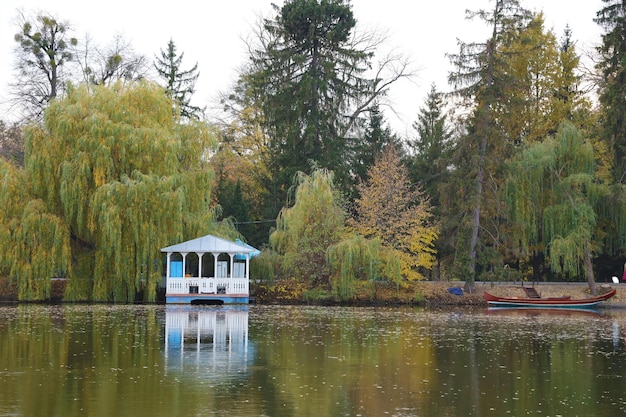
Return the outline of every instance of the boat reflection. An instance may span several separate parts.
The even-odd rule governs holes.
[[[250,344],[248,338],[248,312],[247,307],[211,307],[189,306],[168,306],[165,312],[165,352],[166,370],[171,371],[178,371],[187,373],[195,371],[218,377],[232,371],[240,373],[246,371],[252,357]]]
[[[488,307],[486,310],[486,314],[513,316],[592,316],[597,317],[601,315],[599,311],[593,308],[566,308],[532,307]]]

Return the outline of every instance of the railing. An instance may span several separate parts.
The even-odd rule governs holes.
[[[247,278],[209,278],[187,277],[185,278],[169,278],[166,290],[168,294],[249,294],[249,283]]]

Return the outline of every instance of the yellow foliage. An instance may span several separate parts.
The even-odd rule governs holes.
[[[399,156],[393,147],[389,146],[370,169],[367,183],[358,186],[360,197],[356,201],[356,218],[350,221],[351,230],[369,239],[379,238],[381,242],[400,262],[402,276],[409,280],[422,279],[420,268],[430,269],[435,261],[434,243],[438,236],[438,229],[432,222],[430,202],[421,189],[412,189],[406,168],[402,165]]]

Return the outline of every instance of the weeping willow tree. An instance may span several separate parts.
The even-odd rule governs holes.
[[[29,182],[25,171],[7,162],[0,160],[0,225],[0,247],[4,248],[0,263],[0,274],[12,277],[24,277],[18,280],[18,293],[21,299],[35,300],[50,299],[50,278],[58,271],[68,270],[70,257],[68,229],[62,218],[48,211],[43,201],[29,193]]]
[[[354,298],[356,294],[356,287],[357,281],[372,281],[379,278],[394,283],[399,286],[402,280],[402,267],[401,262],[394,251],[384,247],[379,239],[368,239],[361,235],[348,235],[340,242],[329,247],[327,251],[327,261],[331,274],[331,283],[334,294],[343,302]]]
[[[541,248],[547,252],[550,267],[554,272],[569,274],[573,277],[586,277],[591,293],[596,294],[596,289],[592,261],[596,246],[598,217],[596,210],[611,193],[607,186],[596,181],[594,174],[594,154],[592,145],[583,138],[573,125],[566,123],[561,126],[555,137],[531,145],[511,162],[507,186],[507,196],[513,219],[516,224],[515,230],[522,254],[527,256],[534,250]]]
[[[380,242],[377,240],[369,240],[360,235],[356,235],[329,247],[327,251],[327,262],[331,271],[331,282],[333,290],[340,300],[348,300],[354,298],[355,292],[355,283],[357,279],[370,280],[377,278],[380,269],[378,260],[380,256]]]
[[[3,183],[0,199],[3,205],[1,246],[8,249],[2,265],[19,284],[19,299],[34,300],[47,298],[50,290],[50,277],[61,275],[68,277],[65,299],[126,302],[134,300],[137,294],[143,294],[145,300],[153,302],[161,276],[160,247],[211,231],[216,225],[213,212],[209,205],[212,175],[207,163],[207,152],[212,145],[212,133],[206,124],[193,121],[182,123],[172,117],[170,101],[159,87],[148,83],[120,84],[110,87],[70,89],[66,98],[52,103],[45,113],[44,125],[32,127],[25,132],[26,146],[24,171],[11,172],[4,163],[1,172]]]
[[[339,195],[333,184],[333,172],[318,168],[309,176],[301,172],[295,178],[295,199],[292,207],[282,209],[277,219],[277,228],[270,236],[270,247],[280,255],[280,267],[283,276],[306,282],[313,287],[327,287],[329,283],[329,270],[327,266],[325,257],[327,248],[340,240],[346,217],[345,212],[339,203]]]

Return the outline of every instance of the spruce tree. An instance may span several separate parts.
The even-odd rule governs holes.
[[[369,118],[366,125],[361,139],[353,146],[353,156],[350,164],[352,168],[353,183],[352,187],[348,187],[348,191],[347,196],[352,200],[358,196],[358,191],[354,187],[360,182],[367,181],[368,171],[382,152],[385,147],[389,145],[394,146],[401,156],[403,153],[403,149],[399,139],[393,134],[389,126],[385,124],[385,118],[378,104],[374,104],[369,112]]]
[[[452,134],[447,125],[447,116],[444,112],[444,105],[442,94],[438,92],[433,83],[426,99],[425,106],[421,108],[418,120],[411,125],[417,133],[417,137],[408,143],[412,153],[407,159],[413,182],[422,184],[425,192],[430,196],[432,205],[436,211],[439,206],[439,185],[445,181],[448,172],[447,168],[450,162],[450,153],[452,149]]]
[[[275,6],[276,17],[265,20],[259,34],[259,45],[252,53],[250,70],[242,77],[250,87],[250,93],[264,113],[264,126],[271,139],[269,146],[270,166],[274,183],[271,187],[271,195],[277,199],[276,207],[281,207],[296,172],[311,172],[312,161],[333,171],[338,187],[343,190],[350,181],[350,154],[354,139],[350,132],[361,120],[360,116],[369,109],[375,95],[384,93],[375,89],[373,81],[364,76],[373,55],[373,51],[357,47],[353,35],[356,22],[350,3],[344,0],[289,0],[281,7]]]
[[[184,52],[178,56],[174,42],[170,39],[166,50],[161,50],[154,63],[155,68],[158,74],[165,82],[165,87],[167,95],[176,103],[180,115],[185,118],[191,118],[198,119],[202,111],[199,107],[191,105],[191,100],[199,74],[197,70],[197,62],[190,70],[183,70],[181,66],[184,55]]]

